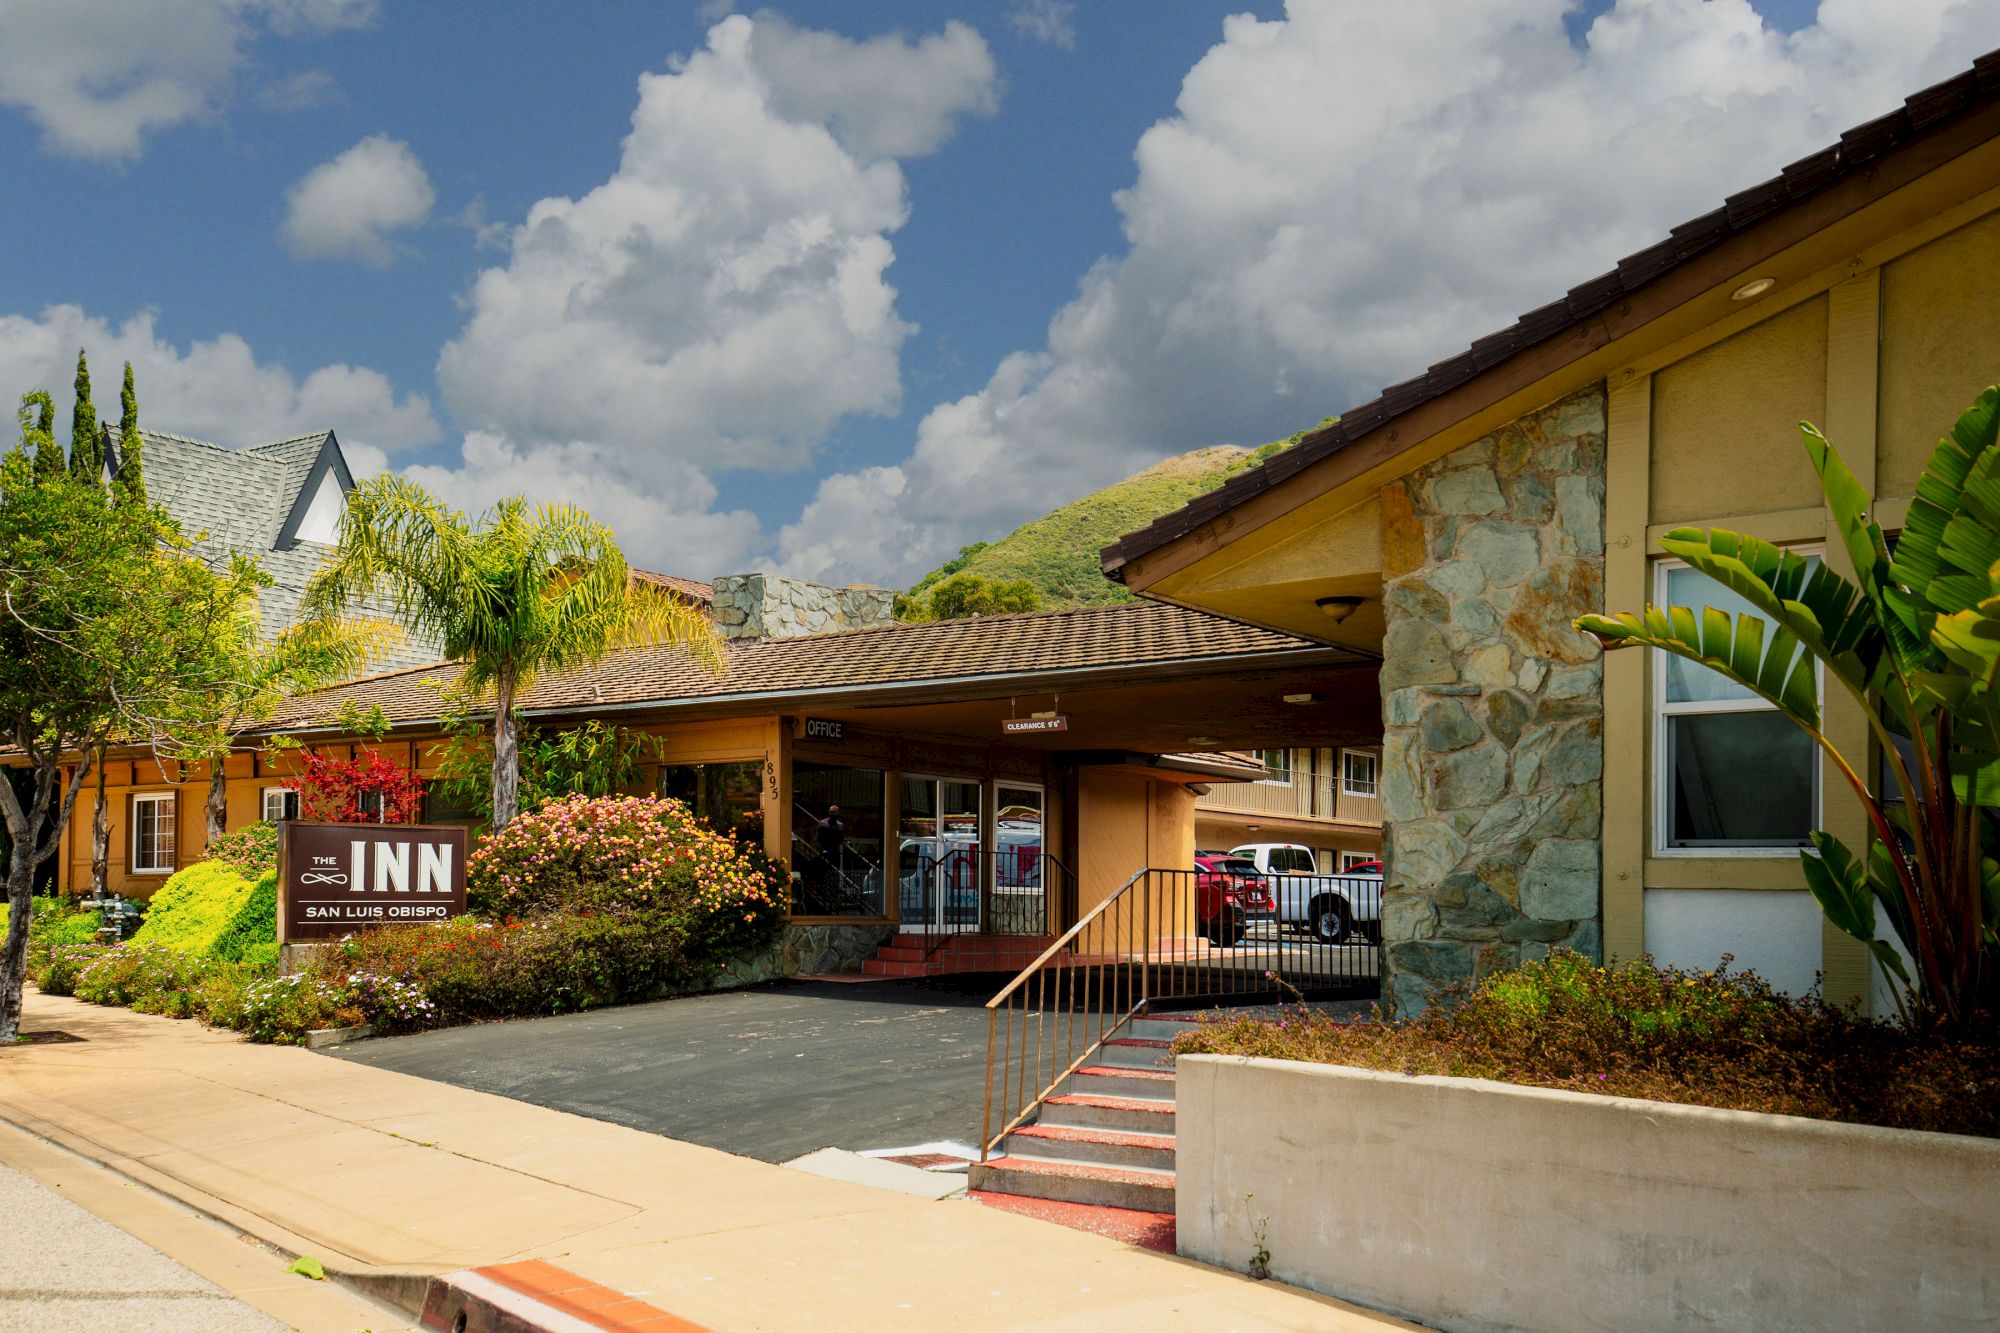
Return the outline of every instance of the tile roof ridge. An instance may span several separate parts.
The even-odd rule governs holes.
[[[1235,625],[1239,623],[1204,611],[1148,600],[1127,601],[1081,605],[1022,612],[1004,612],[916,621],[895,620],[885,624],[840,627],[813,634],[739,639],[726,642],[743,646],[816,642],[839,637],[916,631],[977,623],[988,624],[1104,614],[1179,613]]]
[[[286,437],[246,447],[232,452],[251,453],[261,453],[286,445],[308,442],[323,442],[329,437],[333,435],[333,431],[329,428]]]

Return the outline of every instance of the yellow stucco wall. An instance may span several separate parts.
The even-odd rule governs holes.
[[[1819,486],[1798,443],[1797,421],[1823,421],[1826,398],[1827,299],[1821,295],[1658,371],[1654,377],[1650,497],[1653,522],[1703,522],[1736,513],[1817,505]]]
[[[1908,497],[1934,445],[1950,423],[1950,414],[2000,378],[2000,213],[1974,222],[1884,265],[1881,272],[1882,339],[1878,420],[1880,494]]]

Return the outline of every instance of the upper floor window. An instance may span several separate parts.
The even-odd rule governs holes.
[[[138,793],[132,797],[131,818],[131,847],[130,868],[133,873],[146,874],[171,873],[176,867],[176,793]]]
[[[1378,761],[1375,755],[1366,751],[1343,750],[1341,777],[1343,794],[1374,799],[1378,793]]]
[[[1268,771],[1267,776],[1260,780],[1276,785],[1290,785],[1292,780],[1292,752],[1288,749],[1265,749],[1257,752],[1260,760]]]
[[[1755,854],[1802,847],[1818,821],[1820,764],[1812,738],[1768,702],[1706,666],[1664,653],[1654,653],[1655,842],[1665,853]],[[1659,606],[1710,607],[1732,616],[1754,610],[1743,599],[1697,571],[1677,562],[1660,562],[1654,602]]]
[[[294,789],[283,787],[267,787],[262,790],[262,817],[265,822],[275,823],[296,820],[299,816],[299,793]]]

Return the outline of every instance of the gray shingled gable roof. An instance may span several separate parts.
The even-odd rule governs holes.
[[[143,465],[149,498],[166,508],[203,553],[213,558],[235,553],[254,558],[274,582],[259,595],[264,632],[275,633],[296,622],[305,585],[330,551],[326,546],[289,539],[311,498],[321,467],[333,467],[344,490],[354,484],[332,431],[294,437],[239,450],[168,433],[142,429]],[[440,655],[433,645],[410,641],[375,665],[387,669],[435,662]]]

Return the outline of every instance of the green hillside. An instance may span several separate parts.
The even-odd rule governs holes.
[[[972,545],[913,585],[899,602],[899,614],[909,619],[929,619],[928,593],[938,582],[963,571],[999,585],[1021,580],[1033,586],[1046,609],[1132,600],[1132,595],[1100,573],[1099,552],[1104,546],[1221,484],[1231,476],[1297,441],[1297,435],[1250,451],[1234,446],[1215,446],[1169,458],[1129,478],[1089,494],[1019,528],[998,541]]]

